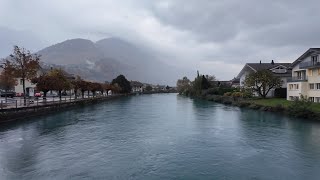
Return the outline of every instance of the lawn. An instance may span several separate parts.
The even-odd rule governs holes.
[[[261,99],[249,100],[252,102],[259,105],[266,106],[274,107],[280,104],[286,108],[291,104],[294,102],[290,101],[285,100],[287,99],[279,98],[268,98],[266,99]],[[311,108],[312,111],[315,112],[320,113],[320,103],[312,103]]]

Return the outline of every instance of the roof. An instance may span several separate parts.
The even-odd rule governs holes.
[[[142,83],[138,81],[131,81],[130,84],[132,87],[139,87],[143,86],[143,83]]]
[[[289,66],[292,67],[293,67],[301,62],[304,58],[313,53],[320,53],[320,48],[311,48],[309,49],[296,60]]]
[[[291,63],[259,63],[246,63],[246,64],[240,72],[237,77],[238,78],[240,78],[243,73],[244,73],[246,69],[248,69],[254,72],[261,70],[269,70],[275,68],[279,66],[283,66],[287,68],[287,72],[285,73],[278,74],[274,73],[274,75],[279,76],[291,76],[291,71],[290,66],[291,68]]]
[[[256,71],[261,70],[267,70],[280,66],[290,67],[291,63],[273,63],[275,64],[267,63],[247,63],[246,65],[250,66],[252,68]]]

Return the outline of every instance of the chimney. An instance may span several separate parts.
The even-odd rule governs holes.
[[[273,61],[272,59],[271,64],[274,65],[274,60]]]
[[[261,61],[260,59],[260,63],[261,65]]]

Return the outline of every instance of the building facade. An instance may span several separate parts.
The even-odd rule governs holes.
[[[290,67],[291,63],[274,63],[273,59],[271,62],[272,63],[247,63],[240,72],[237,77],[239,79],[240,83],[240,88],[244,88],[245,86],[244,82],[245,82],[246,77],[251,73],[258,72],[256,71],[263,70],[270,70],[273,74],[275,76],[279,77],[281,80],[282,81],[281,88],[273,89],[272,89],[268,92],[267,97],[273,97],[277,94],[275,93],[277,89],[284,89],[284,93],[286,92],[285,88],[287,88],[287,82],[291,77],[291,71]],[[257,96],[259,95],[257,94],[253,94]],[[285,97],[287,95],[284,95],[284,99]]]
[[[320,48],[311,48],[308,50],[295,61],[292,64],[292,77],[287,84],[287,100],[292,100],[300,98],[301,95],[308,97],[310,101],[315,102],[320,102],[320,62],[319,58],[320,52]]]
[[[25,83],[26,93],[27,96],[34,96],[36,84],[34,84],[29,80],[25,79]],[[14,91],[15,91],[17,96],[23,96],[23,80],[21,78],[17,78],[17,83],[14,87]]]

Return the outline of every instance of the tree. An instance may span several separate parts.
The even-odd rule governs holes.
[[[16,78],[21,78],[23,87],[23,90],[24,104],[26,104],[26,98],[25,79],[30,80],[35,77],[36,77],[38,69],[40,68],[39,62],[40,60],[40,56],[36,54],[32,54],[27,50],[23,48],[17,47],[19,46],[14,46],[13,54],[11,54],[9,58],[6,59],[11,63],[11,64],[13,68],[14,74]]]
[[[253,73],[251,73],[247,76],[246,77],[244,83],[246,87],[250,88],[254,91],[258,93],[260,97],[266,98],[267,95],[271,89],[281,87],[282,82],[280,78],[275,76],[274,76],[272,72],[268,70],[261,70]]]
[[[116,93],[116,94],[122,91],[122,90],[118,83],[116,83],[112,85],[112,92]]]
[[[113,86],[111,85],[112,84],[106,83],[102,85],[107,94],[108,97],[109,93],[108,95],[109,91],[113,89]]]
[[[200,96],[202,94],[202,90],[205,90],[209,88],[210,86],[210,85],[208,81],[204,75],[199,75],[198,73],[198,75],[192,83],[192,87],[193,91],[192,90],[193,95]]]
[[[84,95],[85,91],[89,91],[89,84],[90,86],[89,82],[82,80],[79,82],[79,88],[80,86],[82,98],[84,98]]]
[[[32,79],[31,82],[35,84],[36,84],[36,89],[43,92],[43,99],[46,100],[46,96],[49,91],[54,89],[55,84],[54,84],[56,79],[55,79],[51,76],[47,74],[43,74],[38,77]]]
[[[150,90],[151,92],[153,88],[149,85],[146,86],[146,91],[150,92]]]
[[[96,91],[99,91],[103,93],[103,89],[100,83],[92,82],[90,82],[89,85],[89,89],[92,93],[94,98],[96,94]]]
[[[75,99],[77,99],[77,93],[80,88],[81,90],[81,84],[83,80],[82,80],[80,76],[77,76],[75,80],[71,81],[72,86],[74,90],[75,95]]]
[[[49,76],[51,76],[52,80],[54,83],[53,89],[51,90],[55,90],[59,92],[59,97],[61,102],[62,95],[62,91],[65,90],[69,90],[71,87],[71,82],[70,82],[65,74],[65,72],[60,69],[54,69],[49,72]]]
[[[0,67],[4,68],[3,69],[3,70],[0,74],[0,87],[5,90],[5,100],[7,103],[7,94],[8,90],[12,89],[17,83],[16,78],[15,80],[13,68],[9,61],[5,60],[5,62]]]
[[[177,84],[176,82],[177,88],[177,90],[179,94],[184,94],[189,88],[190,90],[191,84],[190,80],[186,77],[181,78],[183,79],[178,79]]]
[[[126,79],[124,75],[119,75],[118,77],[112,80],[112,85],[118,84],[118,86],[122,89],[118,92],[123,93],[130,93],[132,88],[130,82]]]

